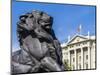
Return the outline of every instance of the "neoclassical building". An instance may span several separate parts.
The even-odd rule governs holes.
[[[66,61],[71,68],[71,70],[75,70],[88,69],[95,69],[96,67],[96,40],[95,36],[88,36],[90,35],[86,36],[80,35],[75,35],[75,36],[68,40],[68,42],[66,43],[61,44],[63,56],[63,62]]]

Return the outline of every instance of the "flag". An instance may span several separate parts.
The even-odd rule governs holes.
[[[81,24],[80,24],[77,30],[79,32],[81,32],[81,28],[82,28]]]

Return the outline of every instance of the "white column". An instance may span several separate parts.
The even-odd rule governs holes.
[[[90,69],[90,47],[88,45],[88,69]]]
[[[79,48],[81,49],[81,69],[84,69],[83,64],[83,57],[84,59],[83,54],[83,48]]]
[[[68,59],[69,63],[68,61],[69,67],[71,65],[70,62],[71,64],[70,59],[71,59],[70,56],[70,50],[68,53]]]
[[[77,70],[77,58],[76,53],[76,49],[74,50],[75,58],[75,70]]]

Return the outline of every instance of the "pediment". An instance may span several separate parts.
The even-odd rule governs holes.
[[[68,42],[68,44],[72,44],[83,41],[87,40],[88,39],[82,36],[78,36],[78,35],[74,37]]]

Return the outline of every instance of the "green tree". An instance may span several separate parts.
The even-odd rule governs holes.
[[[64,66],[66,70],[71,70],[71,66],[69,65],[67,60],[64,60]]]

